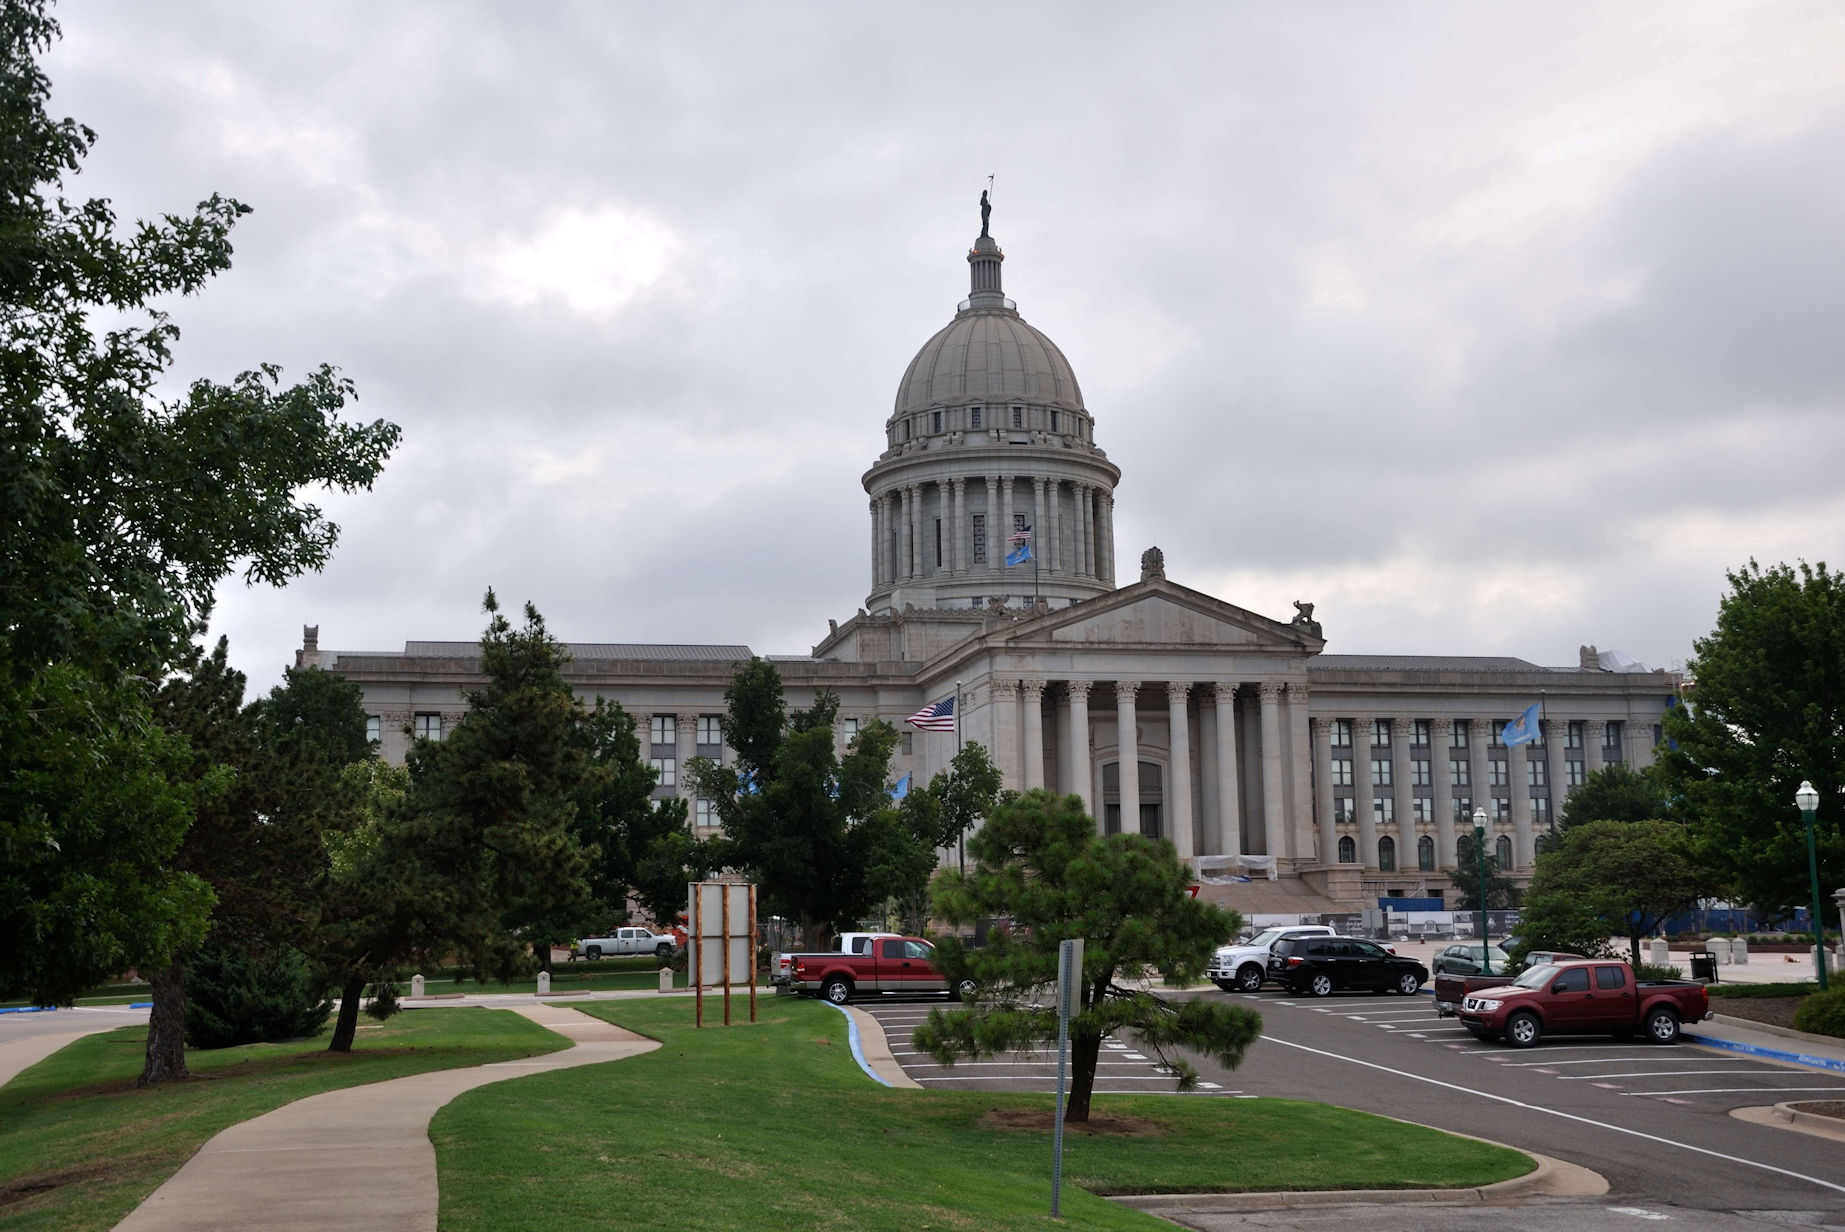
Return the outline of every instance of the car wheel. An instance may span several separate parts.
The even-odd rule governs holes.
[[[1658,1044],[1676,1044],[1680,1037],[1680,1019],[1672,1010],[1661,1007],[1651,1011],[1647,1016],[1645,1024],[1648,1041]]]
[[[657,959],[661,961],[669,961],[672,955],[673,948],[670,944],[662,943],[655,947],[655,954]]]
[[[1307,989],[1313,996],[1321,998],[1329,996],[1333,990],[1333,983],[1329,975],[1322,973],[1314,973],[1307,982]]]
[[[1414,996],[1420,987],[1421,982],[1414,973],[1405,971],[1399,975],[1396,982],[1396,990],[1399,995]]]
[[[832,977],[823,986],[823,996],[830,1002],[837,1005],[844,1005],[849,1001],[852,991],[852,986],[850,981],[842,977]]]
[[[600,947],[596,946],[591,946],[586,948],[584,952],[587,959],[592,961],[601,959],[602,951]]]
[[[958,986],[958,994],[962,1000],[971,999],[977,990],[977,983],[970,979],[963,979]]]
[[[1254,993],[1260,991],[1264,978],[1264,973],[1261,967],[1253,963],[1248,963],[1239,968],[1236,978],[1236,985],[1239,991],[1247,993]]]
[[[1536,1044],[1542,1038],[1542,1025],[1534,1014],[1527,1012],[1518,1012],[1508,1018],[1504,1032],[1506,1041],[1514,1047],[1527,1048]]]

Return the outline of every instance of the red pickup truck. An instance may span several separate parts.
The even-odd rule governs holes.
[[[946,979],[933,964],[934,947],[929,941],[913,937],[888,937],[876,939],[865,954],[795,954],[789,983],[792,991],[821,995],[834,1004],[843,1004],[861,993],[896,994],[949,993]],[[960,991],[971,992],[972,981],[966,981]]]
[[[1688,981],[1637,981],[1629,965],[1616,961],[1581,961],[1533,966],[1508,985],[1468,992],[1462,1000],[1458,1016],[1463,1026],[1482,1041],[1502,1037],[1514,1047],[1531,1047],[1546,1034],[1610,1034],[1622,1039],[1643,1031],[1649,1041],[1662,1044],[1677,1043],[1682,1023],[1701,1021],[1709,1012],[1709,996],[1703,985]]]

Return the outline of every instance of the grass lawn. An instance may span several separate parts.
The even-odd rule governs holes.
[[[1048,1220],[1050,1133],[992,1127],[986,1120],[992,1109],[1048,1108],[1049,1096],[894,1090],[872,1084],[851,1059],[844,1017],[816,1001],[765,998],[759,1025],[693,1030],[687,1001],[578,1003],[577,1008],[662,1041],[659,1051],[614,1063],[534,1076],[465,1093],[438,1113],[431,1127],[441,1173],[441,1227],[447,1232],[624,1228],[700,1229],[789,1228],[889,1229],[1157,1228],[1171,1225],[1106,1201],[1095,1193],[1470,1186],[1521,1176],[1534,1165],[1519,1153],[1348,1110],[1296,1101],[1145,1095],[1096,1097],[1096,1113],[1144,1119],[1142,1135],[1066,1136],[1064,1223]]]
[[[306,1095],[428,1071],[516,1059],[568,1047],[568,1040],[508,1011],[474,1008],[409,1010],[374,1028],[366,1018],[350,1055],[325,1052],[326,1034],[316,1040],[188,1052],[193,1081],[139,1090],[132,1085],[142,1066],[146,1027],[130,1027],[79,1039],[0,1087],[0,1224],[10,1231],[109,1229],[182,1165],[203,1143],[220,1130]]]

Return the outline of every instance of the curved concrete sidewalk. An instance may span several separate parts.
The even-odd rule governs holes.
[[[367,1232],[384,1227],[434,1232],[437,1226],[438,1198],[436,1157],[427,1132],[433,1113],[459,1094],[483,1085],[533,1073],[631,1057],[657,1048],[659,1044],[572,1009],[541,1005],[512,1010],[575,1041],[570,1049],[516,1061],[416,1075],[309,1096],[222,1131],[116,1227],[122,1232],[165,1232],[261,1228],[273,1232]]]

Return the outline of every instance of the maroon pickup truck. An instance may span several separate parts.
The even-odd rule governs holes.
[[[933,964],[934,947],[929,941],[912,937],[877,938],[865,954],[795,954],[789,984],[793,991],[821,995],[834,1004],[844,1004],[858,994],[942,994],[950,992],[945,978]],[[965,981],[960,992],[970,992],[974,985]]]
[[[1662,1044],[1677,1043],[1682,1023],[1701,1021],[1709,1012],[1709,996],[1703,985],[1687,981],[1637,981],[1629,965],[1616,961],[1583,961],[1533,966],[1508,985],[1468,993],[1462,1000],[1458,1018],[1481,1041],[1502,1037],[1514,1047],[1531,1047],[1547,1034],[1610,1034],[1622,1039],[1643,1031],[1649,1041]]]

